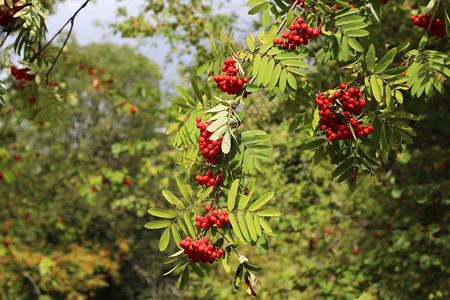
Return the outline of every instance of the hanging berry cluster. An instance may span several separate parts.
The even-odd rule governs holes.
[[[205,229],[205,231],[208,231],[211,227],[212,225],[216,225],[220,228],[224,228],[225,224],[230,222],[229,218],[227,216],[227,211],[223,210],[219,211],[216,209],[211,212],[208,212],[204,217],[201,215],[197,215],[196,218],[196,226]],[[211,211],[212,207],[209,203],[208,205],[205,205],[205,210],[207,211]]]
[[[28,4],[20,6],[13,6],[11,9],[8,5],[6,1],[5,0],[5,5],[1,8],[0,9],[0,26],[2,26],[6,27],[9,23],[13,22],[14,18],[13,16],[19,11],[25,7],[31,5],[29,4]],[[20,1],[18,0],[14,0],[13,3],[15,4]]]
[[[222,180],[222,173],[220,173],[216,175],[213,176],[213,172],[210,170],[208,170],[205,176],[200,175],[196,175],[195,178],[198,181],[199,185],[205,185],[208,187],[213,186],[217,186],[221,184]]]
[[[439,19],[434,19],[431,25],[430,32],[432,34],[433,34],[442,38],[446,35],[445,24]],[[430,23],[431,21],[429,16],[427,15],[415,16],[413,15],[409,18],[413,21],[414,25],[425,29],[426,31],[430,27]]]
[[[220,259],[224,253],[224,249],[216,247],[212,244],[209,243],[209,239],[206,237],[201,238],[203,239],[192,240],[192,238],[188,236],[183,240],[178,245],[184,249],[184,253],[188,254],[188,258],[190,259],[192,263],[202,262],[203,263],[214,263],[215,258]]]
[[[315,100],[319,107],[319,114],[321,118],[319,121],[319,125],[321,126],[321,130],[326,131],[326,135],[329,141],[345,140],[350,139],[352,135],[351,129],[353,129],[356,137],[367,135],[373,130],[373,126],[370,125],[366,127],[358,122],[353,116],[357,116],[361,114],[361,110],[365,105],[365,100],[361,98],[360,89],[351,87],[345,92],[346,85],[341,83],[340,88],[341,90],[328,97],[324,93],[320,93]],[[337,116],[342,115],[343,117]]]
[[[282,35],[282,38],[274,38],[272,43],[282,45],[284,49],[289,49],[294,51],[300,44],[307,45],[309,39],[319,36],[320,32],[319,30],[308,26],[308,25],[303,18],[298,18],[296,22],[289,26],[289,31],[285,31]]]
[[[203,120],[199,117],[196,118],[197,124],[197,128],[201,129],[201,135],[198,141],[199,141],[200,145],[199,146],[201,155],[204,157],[207,162],[213,165],[216,164],[221,152],[221,147],[223,136],[222,136],[217,140],[214,141],[210,140],[210,137],[214,132],[207,131],[207,127],[213,122],[211,121],[204,123],[200,122]]]
[[[19,69],[13,66],[9,69],[11,70],[11,75],[13,76],[18,80],[24,79],[28,81],[34,80],[35,76],[36,75],[28,74],[28,71],[31,71],[27,68]]]
[[[238,94],[242,89],[244,84],[248,82],[248,78],[244,76],[241,80],[238,76],[238,71],[236,67],[236,63],[234,59],[230,58],[224,60],[224,66],[222,66],[222,70],[227,75],[216,75],[212,78],[216,81],[218,88],[230,95],[234,94]]]

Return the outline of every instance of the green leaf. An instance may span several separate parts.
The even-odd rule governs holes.
[[[274,193],[273,192],[269,192],[264,194],[258,198],[252,203],[248,209],[250,211],[254,211],[260,208],[261,207],[271,199],[274,195]]]
[[[233,210],[235,206],[235,202],[239,185],[239,179],[235,179],[232,184],[229,191],[228,198],[228,210],[231,211]]]
[[[211,135],[209,139],[213,141],[218,139],[223,135],[224,135],[227,130],[228,130],[228,125],[227,127],[226,125],[222,127],[217,130]]]
[[[254,52],[255,48],[255,46],[253,41],[248,35],[246,38],[248,49],[249,47],[250,52]]]
[[[279,88],[281,92],[284,92],[286,87],[286,79],[287,73],[285,69],[282,69],[281,74],[280,72],[279,84]]]
[[[391,89],[389,85],[386,85],[385,88],[386,102],[386,106],[388,110],[392,110],[394,109],[394,105]]]
[[[371,78],[371,84],[370,84],[372,91],[372,93],[375,98],[377,102],[382,102],[382,99],[381,90],[383,87],[382,81],[375,75],[372,75]]]
[[[304,68],[308,68],[310,66],[307,63],[302,60],[298,59],[294,59],[296,60],[283,60],[282,63],[283,64],[287,66],[295,66]]]
[[[177,176],[176,177],[176,181],[180,191],[185,199],[190,202],[193,203],[192,201],[192,197],[191,196],[188,188],[186,184]]]
[[[261,236],[262,234],[262,229],[260,223],[259,218],[256,214],[254,217],[254,222],[253,222],[257,236]]]
[[[172,222],[171,220],[159,220],[155,221],[152,221],[148,222],[145,224],[145,228],[150,229],[159,229],[168,227]]]
[[[259,222],[261,226],[264,230],[265,231],[268,233],[272,233],[273,231],[270,225],[267,220],[266,220],[263,218],[258,217],[259,221]]]
[[[273,71],[269,82],[268,87],[270,90],[274,89],[276,85],[278,82],[281,71],[281,65],[279,64],[277,64],[274,69]]]
[[[159,249],[161,252],[165,250],[167,247],[170,241],[170,227],[169,227],[165,229],[161,236],[159,243]]]
[[[228,154],[231,148],[231,138],[229,130],[225,133],[223,140],[222,139],[221,149],[223,153],[224,154]]]
[[[216,120],[212,123],[206,128],[209,132],[213,132],[220,128],[228,123],[228,116],[226,117],[221,118],[217,120]]]
[[[281,216],[281,212],[274,210],[261,210],[263,211],[258,211],[256,214],[261,217],[274,217]]]
[[[193,224],[193,220],[192,220],[190,212],[186,211],[183,216],[184,220],[184,224],[185,224],[189,232],[191,237],[195,237],[197,234],[197,233],[192,224]]]
[[[182,274],[179,278],[178,285],[179,289],[182,290],[186,287],[189,281],[189,273],[188,266],[186,266]]]
[[[337,26],[345,25],[346,24],[362,22],[366,19],[365,18],[360,16],[353,15],[345,18],[342,18],[336,21],[335,24]]]
[[[192,106],[195,106],[196,104],[195,100],[188,94],[186,90],[179,86],[176,87],[177,91],[182,98],[188,103]]]
[[[244,216],[243,212],[239,211],[238,214],[238,221],[242,234],[247,241],[251,241],[251,237],[250,237],[247,225],[245,215]]]
[[[375,58],[376,60],[375,52],[375,48],[373,44],[372,43],[369,47],[369,48],[366,55],[366,67],[368,72],[373,73],[375,66]]]
[[[259,76],[258,75],[259,70],[259,66],[261,63],[261,57],[262,59],[261,55],[256,55],[254,59],[253,60],[253,77]]]
[[[151,215],[162,218],[167,218],[171,219],[176,217],[177,215],[177,213],[173,211],[169,210],[162,209],[156,208],[151,208],[146,211]]]
[[[251,239],[256,242],[258,238],[258,237],[253,219],[252,215],[248,212],[245,214],[245,218],[246,222],[249,232]]]
[[[356,30],[355,31],[360,29],[365,28],[369,25],[368,24],[363,22],[354,22],[356,23],[351,23],[341,26],[341,30],[345,32],[352,30]]]
[[[163,190],[162,193],[164,197],[169,203],[174,205],[178,208],[181,209],[185,208],[185,206],[182,202],[182,201],[177,198],[174,194],[169,191],[165,190]]]
[[[396,48],[394,47],[385,54],[377,63],[374,69],[374,73],[376,73],[378,74],[384,71],[393,61],[397,52]]]
[[[204,277],[205,275],[201,268],[198,265],[191,262],[189,264],[196,274],[201,277]]]
[[[351,30],[353,31],[349,31],[345,34],[349,37],[364,37],[369,35],[369,32],[365,30]]]
[[[288,24],[288,26],[293,23],[294,17],[293,10],[289,9],[288,13],[287,11],[286,20],[286,24]]]
[[[172,228],[171,229],[172,235],[176,244],[177,244],[178,246],[181,241],[182,240],[179,232],[176,226],[174,225],[170,227]]]
[[[246,5],[247,6],[252,6],[256,5],[265,1],[266,0],[249,0]]]
[[[245,244],[246,244],[246,241],[241,232],[238,222],[237,222],[235,217],[234,214],[229,214],[228,217],[229,217],[232,228],[237,238]]]
[[[336,177],[340,175],[345,171],[354,166],[354,159],[355,158],[351,157],[341,162],[341,163],[332,173],[332,177]]]
[[[263,86],[267,86],[268,85],[270,80],[272,76],[272,72],[274,68],[275,64],[275,61],[272,59],[270,59],[265,69],[265,75],[263,79]]]
[[[257,13],[261,12],[267,8],[268,8],[269,3],[267,2],[263,2],[265,3],[262,3],[256,6],[249,10],[248,14],[251,15],[257,14]]]
[[[301,146],[302,151],[303,150],[307,150],[314,149],[324,144],[327,140],[323,138],[321,138],[307,143]]]
[[[427,43],[428,39],[428,35],[426,32],[422,37],[419,43],[418,49],[421,50],[423,50],[425,47]]]
[[[262,24],[263,28],[266,28],[268,26],[270,19],[269,9],[266,9],[262,15]]]
[[[219,54],[217,49],[216,46],[214,38],[213,34],[212,36],[211,34],[210,39],[211,50],[213,54],[213,55],[217,57]]]
[[[287,80],[290,86],[295,90],[297,89],[297,82],[295,78],[291,73],[287,73]]]
[[[348,38],[348,42],[350,46],[351,47],[355,50],[359,52],[364,52],[365,49],[364,48],[356,39],[352,38]]]
[[[205,113],[210,113],[221,112],[226,110],[230,107],[220,104],[214,107],[209,110],[205,111]]]

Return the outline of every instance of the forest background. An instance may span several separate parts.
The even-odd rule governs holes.
[[[206,61],[201,52],[210,53],[210,36],[219,37],[224,25],[228,33],[235,26],[235,41],[241,48],[246,46],[245,36],[263,29],[260,15],[247,17],[245,1],[147,1],[138,7],[118,10],[116,22],[103,24],[137,47],[104,42],[80,45],[74,37],[70,38],[50,75],[47,86],[15,80],[3,65],[5,90],[0,118],[0,299],[204,299],[213,297],[218,299],[250,297],[248,287],[234,288],[232,270],[229,275],[218,262],[202,277],[191,271],[189,285],[183,290],[179,290],[181,270],[162,276],[174,266],[162,263],[179,248],[171,240],[167,253],[161,253],[159,239],[163,230],[148,230],[143,226],[156,218],[147,214],[147,209],[169,207],[161,191],[166,188],[179,197],[177,176],[190,183],[195,181],[180,164],[182,152],[174,148],[175,133],[166,134],[180,116],[175,86],[181,85],[192,95],[190,77],[207,80],[196,72]],[[399,143],[375,169],[359,171],[357,185],[350,187],[333,176],[335,163],[324,150],[320,151],[310,143],[311,128],[291,125],[302,112],[301,102],[289,101],[264,91],[250,95],[241,109],[245,111],[245,128],[264,130],[270,135],[268,159],[262,161],[263,172],[254,171],[258,196],[273,190],[275,195],[267,207],[282,213],[270,221],[273,232],[268,238],[268,250],[244,245],[240,252],[263,269],[255,273],[258,279],[256,292],[261,299],[442,299],[450,297],[449,178],[448,81],[443,80],[441,93],[427,93],[417,98],[406,95],[403,105],[411,116],[406,125],[415,133],[408,143]],[[371,26],[378,38],[379,48],[410,41],[412,49],[418,45],[424,31],[412,25],[410,14],[420,15],[429,1],[388,1],[377,10],[380,20]],[[316,65],[316,57],[306,59],[312,67],[304,71],[311,91],[322,91],[340,85],[343,76],[335,59]],[[430,48],[445,46],[448,54],[448,36],[441,40],[429,37]],[[326,46],[324,39],[316,39],[308,46],[314,53]],[[68,31],[63,31],[49,54],[56,54]],[[47,1],[50,15],[58,10],[58,1]],[[149,57],[142,54],[149,44],[157,48]]]

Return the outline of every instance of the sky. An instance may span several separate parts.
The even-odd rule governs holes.
[[[137,15],[140,10],[144,7],[145,0],[122,1],[106,0],[97,0],[95,3],[91,2],[77,15],[72,34],[80,45],[84,45],[95,42],[112,42],[118,44],[127,44],[133,46],[139,46],[138,52],[150,58],[154,62],[158,64],[163,74],[164,78],[178,78],[177,73],[177,67],[180,59],[175,57],[172,63],[165,62],[165,55],[171,49],[165,44],[160,42],[158,46],[153,45],[154,38],[146,38],[144,43],[139,43],[135,38],[123,38],[118,35],[113,33],[113,30],[107,25],[116,19],[116,12],[119,7],[126,7],[129,15]],[[56,8],[56,13],[50,16],[47,23],[48,33],[47,37],[50,38],[62,27],[73,14],[86,0],[67,0],[58,4]],[[242,9],[247,1],[243,0],[232,0],[226,7],[231,11],[237,12],[242,17],[246,16],[248,8]],[[242,22],[249,22],[248,17],[239,19],[237,26],[242,25]],[[187,58],[183,57],[183,62]]]
[[[122,2],[109,0],[97,0],[96,3],[89,2],[87,6],[80,11],[75,20],[74,27],[72,35],[80,45],[85,45],[90,43],[111,42],[118,44],[127,44],[133,46],[139,46],[138,52],[151,58],[153,62],[158,63],[163,71],[164,69],[164,76],[168,77],[176,74],[176,68],[177,62],[169,65],[164,64],[164,54],[169,51],[169,47],[164,45],[157,47],[152,45],[152,38],[147,38],[148,43],[138,43],[136,39],[130,38],[123,38],[119,35],[114,33],[108,24],[113,22],[116,17],[116,12],[119,7],[126,7],[130,15],[137,14],[144,1],[138,0]],[[86,1],[84,0],[67,0],[57,5],[55,14],[51,15],[47,23],[48,32],[47,37],[50,38],[61,28],[80,6]]]

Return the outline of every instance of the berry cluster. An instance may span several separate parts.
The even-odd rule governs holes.
[[[196,118],[197,124],[197,128],[201,129],[201,135],[199,139],[200,147],[200,152],[205,159],[206,159],[209,164],[215,165],[219,157],[223,136],[222,136],[217,140],[214,141],[210,140],[210,137],[214,132],[207,131],[207,127],[213,122],[211,121],[204,123],[200,122],[203,120],[199,117]]]
[[[351,87],[345,92],[346,85],[341,83],[340,88],[341,90],[328,97],[324,93],[320,93],[315,100],[319,107],[319,114],[321,118],[319,121],[322,130],[327,132],[326,135],[330,141],[345,140],[352,138],[351,125],[354,132],[357,137],[367,135],[373,130],[373,126],[370,125],[366,127],[358,123],[357,119],[351,116],[357,116],[361,114],[361,110],[365,105],[365,100],[361,98],[360,89]],[[337,116],[342,115],[343,117]]]
[[[195,178],[198,182],[201,185],[205,185],[208,187],[213,186],[217,186],[221,184],[222,180],[222,173],[220,173],[216,175],[213,176],[213,172],[210,170],[208,170],[205,176],[200,175],[196,175]]]
[[[415,16],[413,15],[409,18],[413,21],[414,25],[426,29],[424,30],[428,30],[430,27],[430,31],[430,33],[438,36],[442,38],[446,35],[445,24],[439,19],[434,19],[431,25],[431,29],[430,24],[431,21],[428,15]]]
[[[11,75],[15,77],[18,80],[24,79],[28,81],[34,80],[35,76],[36,75],[28,74],[28,71],[31,71],[27,68],[19,69],[13,66],[11,66]]]
[[[212,78],[216,81],[218,88],[230,95],[233,94],[238,94],[242,89],[244,84],[248,82],[248,78],[244,76],[241,80],[238,76],[238,71],[236,67],[236,63],[234,59],[230,58],[231,59],[225,59],[224,62],[225,65],[222,67],[222,71],[227,75],[216,75]]]
[[[219,212],[217,209],[216,209],[211,212],[208,212],[204,217],[200,215],[196,215],[196,226],[205,229],[207,232],[211,227],[212,225],[216,225],[220,228],[224,228],[225,224],[230,222],[229,218],[227,216],[227,211],[223,210]],[[207,211],[211,211],[212,207],[212,206],[208,204],[209,205],[205,205],[205,210]]]
[[[209,243],[209,239],[206,237],[201,238],[203,239],[192,240],[192,238],[188,236],[178,244],[180,247],[184,249],[184,253],[188,254],[188,258],[194,263],[200,262],[205,263],[214,263],[215,258],[220,259],[224,253],[224,249],[215,247],[214,245]]]
[[[13,6],[11,9],[5,1],[5,5],[1,8],[0,9],[0,26],[4,26],[5,27],[14,20],[13,16],[19,11],[25,7],[31,5],[29,4],[28,4],[20,6]],[[20,0],[14,0],[12,4],[16,4]]]
[[[274,38],[272,43],[282,45],[284,49],[295,50],[297,46],[302,45],[300,44],[306,45],[308,44],[308,40],[314,37],[316,37],[320,34],[319,30],[308,26],[308,25],[303,18],[298,18],[296,22],[289,26],[289,31],[285,31],[282,35],[282,38]]]

